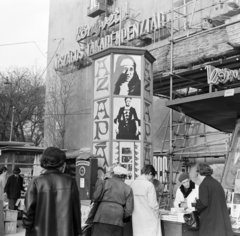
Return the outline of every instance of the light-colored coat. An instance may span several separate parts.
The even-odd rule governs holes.
[[[196,197],[198,200],[199,196],[199,186],[195,184],[195,188],[191,190],[193,191],[188,195],[187,200],[187,206],[188,208],[192,208],[192,203],[196,203]],[[176,198],[175,196],[174,206],[175,208],[179,208],[179,205],[180,203],[185,201],[183,194],[180,189],[179,187],[176,192]]]
[[[156,194],[155,189],[152,183],[146,179],[145,175],[142,175],[132,182],[131,186],[133,191],[134,199],[134,208],[132,218],[133,232],[133,236],[162,236],[161,229],[159,213],[159,207],[158,203],[156,199]]]
[[[6,176],[2,174],[1,176],[0,174],[0,200],[3,200],[4,189],[6,182]]]

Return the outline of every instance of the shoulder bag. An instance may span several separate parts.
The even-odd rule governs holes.
[[[86,224],[93,224],[93,221],[98,208],[102,200],[104,194],[104,190],[105,182],[104,180],[102,192],[100,197],[98,201],[97,202],[93,202],[91,208],[87,219],[85,223]]]

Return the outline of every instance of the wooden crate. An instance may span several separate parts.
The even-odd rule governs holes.
[[[4,213],[4,221],[9,221],[13,222],[17,221],[18,213],[18,211],[12,210],[5,210]]]
[[[17,229],[17,222],[15,221],[10,222],[6,221],[4,223],[4,228],[5,234],[11,234],[16,233]]]

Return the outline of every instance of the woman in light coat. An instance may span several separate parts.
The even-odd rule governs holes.
[[[161,230],[159,210],[159,206],[157,201],[155,188],[152,182],[149,182],[154,178],[156,171],[152,165],[147,165],[144,170],[144,172],[142,175],[132,182],[131,186],[133,191],[134,199],[134,208],[132,217],[133,231],[133,236],[162,236]]]

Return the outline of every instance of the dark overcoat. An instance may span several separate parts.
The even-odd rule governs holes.
[[[223,189],[220,183],[211,176],[206,176],[202,182],[199,187],[199,200],[197,201],[196,208],[200,215],[200,225],[199,236],[233,236],[233,233],[230,221],[230,219],[226,203],[225,194]]]
[[[23,224],[26,229],[26,236],[79,236],[81,233],[81,221],[79,195],[75,179],[68,175],[63,174],[59,170],[55,169],[53,170],[49,170],[32,180],[32,181],[29,185],[25,198],[25,210],[23,213]]]
[[[113,225],[122,227],[124,225],[123,220],[131,216],[133,209],[133,195],[131,187],[125,184],[121,179],[116,177],[111,178],[104,181],[105,183],[98,184],[94,193],[93,198],[94,201],[98,201],[101,196],[103,191],[103,196],[100,204],[94,218],[94,223],[101,223]]]
[[[8,199],[17,199],[21,197],[21,191],[25,191],[23,185],[23,178],[19,175],[17,178],[15,175],[11,175],[8,179],[4,189],[4,193],[5,191],[7,194]]]

